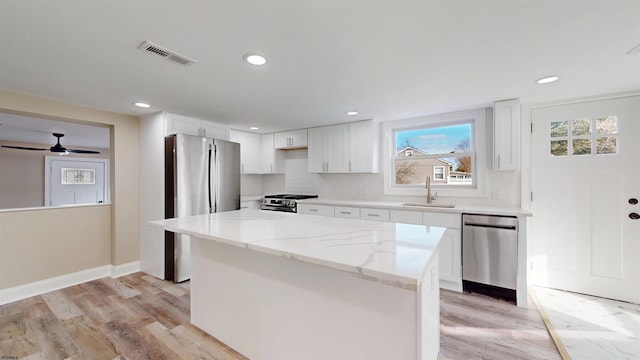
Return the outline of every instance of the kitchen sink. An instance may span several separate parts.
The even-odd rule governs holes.
[[[436,204],[416,203],[404,203],[401,205],[406,206],[425,207],[444,208],[453,208],[456,206],[452,204]]]

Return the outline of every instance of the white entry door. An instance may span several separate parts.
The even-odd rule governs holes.
[[[45,163],[45,206],[57,206],[77,204],[100,203],[109,202],[108,159],[80,158],[67,158],[47,156]]]
[[[636,214],[640,214],[640,164],[640,95],[620,98],[532,109],[533,132],[532,137],[532,258],[531,280],[534,284],[608,298],[640,303],[640,220]]]

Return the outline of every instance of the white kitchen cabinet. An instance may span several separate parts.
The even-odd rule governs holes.
[[[355,207],[335,206],[335,217],[358,219],[360,218],[360,208]]]
[[[390,210],[389,222],[409,224],[416,224],[423,225],[423,216],[422,212],[402,210]]]
[[[462,281],[462,260],[461,237],[461,214],[454,214],[423,212],[423,224],[432,226],[447,227],[447,228],[440,242],[439,267],[440,278],[442,287],[452,290],[461,291]]]
[[[230,129],[229,134],[229,140],[231,141],[240,143],[241,147],[240,153],[241,157],[241,174],[261,174],[263,170],[262,162],[263,158],[262,151],[262,135],[253,133]]]
[[[264,134],[261,136],[262,156],[262,174],[284,174],[285,168],[285,153],[281,150],[276,150],[274,144],[275,139],[273,133],[269,134]]]
[[[349,173],[349,167],[348,144],[349,140],[347,124],[329,126],[308,129],[308,171],[314,173]]]
[[[260,209],[260,200],[250,200],[246,201],[241,201],[240,205],[240,209]]]
[[[372,120],[367,120],[350,123],[348,124],[349,138],[349,172],[354,173],[378,173],[379,164],[378,157],[379,151],[378,146],[379,142],[378,135],[378,124]]]
[[[216,138],[226,140],[229,138],[229,131],[227,126],[206,120],[199,119],[170,113],[165,113],[165,124],[166,128],[165,135],[174,134],[178,133],[191,135],[204,136],[212,138]]]
[[[360,218],[364,220],[380,221],[387,222],[389,221],[389,216],[390,212],[388,209],[370,208],[360,208]]]
[[[314,215],[334,217],[334,206],[324,205],[309,204],[297,203],[297,212],[301,214],[305,214]]]
[[[508,171],[519,170],[520,166],[520,128],[521,116],[519,99],[494,102],[493,143],[494,143],[493,168],[496,171]]]
[[[275,149],[295,149],[306,148],[308,143],[307,138],[307,129],[301,129],[299,130],[295,130],[275,133]]]

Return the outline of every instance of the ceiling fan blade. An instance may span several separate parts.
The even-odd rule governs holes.
[[[72,153],[89,154],[99,154],[101,153],[97,151],[83,150],[66,149],[66,151]]]
[[[24,150],[41,151],[45,151],[49,149],[36,148],[26,147],[15,146],[3,145],[1,147],[6,148],[19,149]]]

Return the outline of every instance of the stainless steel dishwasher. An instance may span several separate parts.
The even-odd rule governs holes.
[[[517,217],[469,214],[463,214],[462,254],[463,290],[469,292],[477,292],[515,302],[516,296],[517,272]]]

